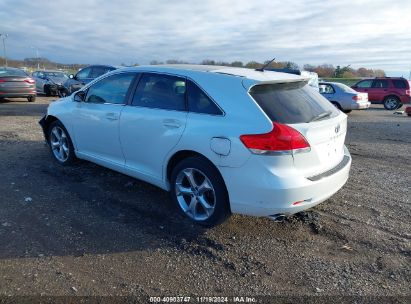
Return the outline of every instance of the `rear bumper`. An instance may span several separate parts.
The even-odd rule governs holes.
[[[13,93],[9,93],[3,92],[5,93],[0,93],[0,97],[3,98],[16,98],[25,97],[36,96],[36,93],[34,92],[29,92]]]
[[[371,102],[367,101],[363,101],[361,102],[353,103],[352,105],[352,109],[354,110],[367,109],[371,106]]]
[[[322,173],[320,177],[303,177],[299,171],[292,168],[276,170],[276,168],[266,168],[259,166],[254,162],[249,160],[241,170],[230,168],[220,168],[227,187],[230,198],[231,211],[234,213],[256,216],[268,216],[278,214],[290,215],[312,207],[326,200],[338,191],[348,180],[351,163],[351,157],[346,147],[344,147],[344,158],[341,163],[334,168],[326,172]],[[243,172],[249,172],[245,176]]]
[[[403,95],[405,96],[401,96],[400,99],[402,104],[410,104],[411,102],[411,96],[407,95]]]

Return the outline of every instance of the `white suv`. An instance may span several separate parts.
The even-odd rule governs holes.
[[[74,94],[51,104],[45,117],[40,121],[54,158],[63,165],[71,163],[76,157],[90,161],[145,181],[169,191],[182,213],[194,221],[209,226],[221,223],[232,213],[269,217],[276,219],[304,210],[324,201],[340,189],[348,179],[351,162],[351,157],[344,144],[347,127],[347,117],[307,84],[307,79],[291,74],[216,66],[179,65],[175,66],[151,66],[119,69],[101,76]]]

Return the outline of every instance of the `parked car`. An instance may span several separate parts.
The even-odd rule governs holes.
[[[116,69],[116,67],[107,65],[91,65],[80,70],[74,75],[70,74],[68,79],[63,83],[65,89],[62,93],[63,96],[71,95],[74,92],[78,90],[91,81],[100,76],[108,72],[112,71]]]
[[[361,93],[356,91],[344,84],[336,82],[320,82],[319,85],[320,93],[332,103],[336,107],[347,114],[353,110],[365,109],[369,108],[371,104],[368,100],[368,93]]]
[[[347,117],[307,84],[307,80],[297,75],[230,67],[181,65],[172,67],[156,66],[126,68],[110,72],[90,83],[72,95],[50,104],[46,115],[40,122],[54,159],[62,165],[68,165],[78,158],[88,160],[150,183],[170,192],[173,200],[180,211],[193,221],[208,226],[215,225],[223,221],[232,213],[269,217],[276,220],[314,206],[329,198],[345,184],[349,175],[351,157],[344,143],[347,130]]]
[[[30,102],[34,102],[36,98],[35,80],[22,70],[16,68],[4,67],[0,67],[0,99],[7,98],[26,98]]]
[[[368,99],[373,103],[382,103],[387,110],[394,110],[402,107],[403,104],[409,104],[411,100],[411,96],[410,83],[405,79],[401,77],[380,77],[372,79],[365,79],[360,81],[351,87],[358,92],[364,92],[368,93]]]
[[[37,93],[44,94],[47,96],[58,95],[60,91],[63,87],[63,85],[69,78],[64,72],[60,71],[52,71],[47,70],[43,71],[36,71],[32,73],[32,77],[36,80],[36,87]]]

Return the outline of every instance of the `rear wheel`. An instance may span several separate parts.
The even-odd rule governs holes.
[[[334,102],[331,102],[335,107],[341,111],[343,111],[343,110],[340,104],[336,102],[332,101]]]
[[[36,96],[31,96],[27,97],[28,102],[35,102],[36,98]]]
[[[398,108],[400,104],[400,102],[398,98],[394,96],[389,96],[385,98],[383,104],[385,109],[390,110],[394,110]]]
[[[59,120],[52,122],[48,129],[49,130],[48,135],[48,142],[53,156],[55,160],[59,163],[63,165],[68,165],[72,163],[75,159],[74,148],[70,137],[67,131]]]
[[[217,169],[208,161],[201,157],[195,156],[183,160],[175,166],[172,172],[170,182],[172,199],[178,207],[179,211],[194,222],[204,226],[211,227],[220,224],[230,216],[230,212],[228,196],[223,179]]]

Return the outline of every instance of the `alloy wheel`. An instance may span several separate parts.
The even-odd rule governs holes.
[[[214,212],[216,204],[216,194],[212,184],[206,175],[198,169],[190,168],[186,168],[178,173],[175,184],[175,195],[182,210],[191,218],[196,221],[204,221],[211,217]]]
[[[68,140],[67,136],[65,132],[62,128],[58,126],[54,126],[50,133],[50,145],[53,153],[56,159],[61,162],[66,162],[69,157],[69,147]]]
[[[398,103],[397,99],[393,97],[390,97],[386,99],[385,104],[387,109],[392,110],[396,109],[398,107]]]

